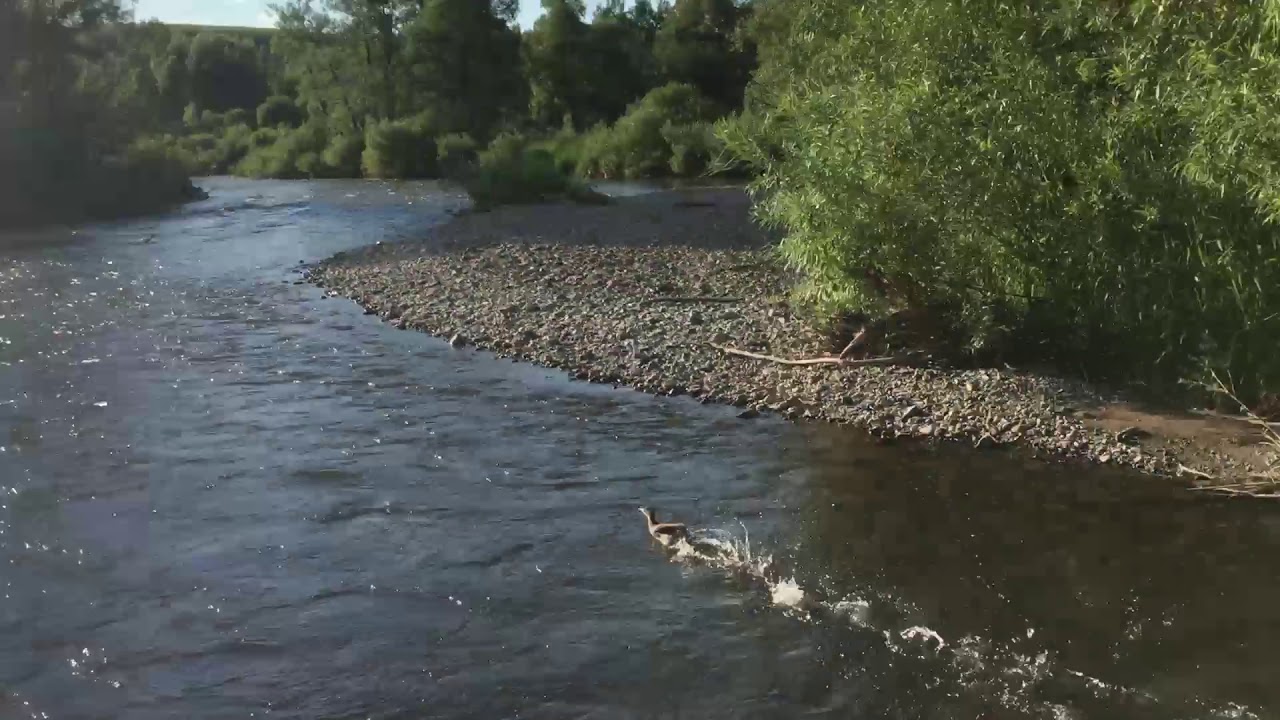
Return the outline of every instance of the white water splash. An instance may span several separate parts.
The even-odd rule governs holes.
[[[690,529],[689,536],[672,547],[674,561],[695,562],[749,576],[767,589],[771,603],[800,619],[836,618],[881,635],[890,650],[899,655],[924,653],[943,660],[955,671],[962,686],[983,687],[1001,705],[1046,720],[1082,720],[1081,710],[1036,697],[1039,688],[1052,679],[1072,678],[1082,688],[1086,688],[1100,701],[1110,696],[1137,698],[1156,704],[1161,700],[1139,689],[1109,684],[1097,678],[1061,666],[1047,650],[1020,652],[1013,646],[995,646],[989,640],[969,635],[950,645],[938,631],[918,624],[898,630],[874,619],[872,602],[854,595],[837,601],[826,601],[805,589],[794,577],[779,570],[772,555],[752,545],[748,529],[740,522],[742,535],[723,529]],[[1259,720],[1259,716],[1248,708],[1231,702],[1225,706],[1201,706],[1211,717],[1226,720]],[[1027,628],[1022,636],[1028,643],[1036,636],[1035,628]]]
[[[929,628],[921,626],[914,626],[904,630],[899,633],[899,637],[905,640],[922,638],[926,641],[936,641],[937,645],[935,649],[940,651],[946,644],[944,638],[935,631]]]

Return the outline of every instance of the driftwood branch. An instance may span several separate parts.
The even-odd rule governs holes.
[[[852,360],[836,356],[823,356],[811,358],[795,359],[790,359],[756,353],[711,343],[712,347],[723,352],[734,355],[791,366],[808,366],[826,364],[842,366],[858,366],[892,364],[904,362],[907,358],[903,356],[891,356]]]
[[[1205,472],[1191,468],[1185,465],[1179,464],[1178,469],[1181,472],[1203,478],[1208,479],[1213,479],[1213,476]]]
[[[742,298],[736,297],[702,296],[663,296],[646,300],[643,304],[678,303],[737,303],[742,302]]]
[[[1222,485],[1220,486],[1204,486],[1192,488],[1190,490],[1201,492],[1208,492],[1238,497],[1245,497],[1259,499],[1280,499],[1280,487],[1273,485],[1263,485],[1252,487],[1245,485]]]

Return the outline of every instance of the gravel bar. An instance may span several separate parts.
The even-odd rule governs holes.
[[[1091,420],[1099,409],[1121,401],[1083,383],[1011,369],[955,369],[900,366],[789,366],[724,353],[713,344],[794,359],[831,353],[830,341],[794,313],[785,300],[794,278],[782,268],[771,248],[777,239],[752,222],[748,197],[738,188],[667,191],[616,200],[608,206],[538,205],[462,214],[420,240],[376,246],[338,255],[306,270],[309,280],[333,294],[348,297],[397,327],[417,330],[508,357],[566,370],[576,379],[630,387],[656,395],[690,395],[703,401],[738,405],[744,420],[765,412],[859,426],[878,437],[962,442],[979,449],[1018,448],[1048,459],[1074,459],[1133,468],[1147,473],[1176,476],[1189,467],[1224,479],[1250,471],[1254,467],[1211,444]]]

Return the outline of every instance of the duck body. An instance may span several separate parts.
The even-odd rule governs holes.
[[[689,536],[688,528],[684,523],[666,522],[659,522],[653,510],[642,507],[639,511],[645,516],[648,532],[653,538],[665,546],[671,546],[682,540],[687,540]]]

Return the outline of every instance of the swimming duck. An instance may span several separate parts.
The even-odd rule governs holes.
[[[655,511],[641,506],[640,511],[645,517],[649,534],[665,546],[671,546],[679,541],[688,539],[688,529],[684,523],[660,522],[656,519]]]

